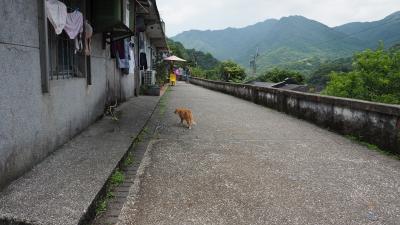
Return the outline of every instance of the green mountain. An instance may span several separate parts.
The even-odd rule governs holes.
[[[388,16],[382,20],[373,22],[358,22],[350,23],[340,26],[334,28],[335,30],[346,34],[350,36],[358,39],[364,42],[365,47],[374,48],[379,41],[383,41],[386,46],[391,46],[400,42],[400,11]]]
[[[218,60],[226,60],[230,59],[248,67],[251,56],[259,49],[259,57],[257,62],[260,72],[277,66],[288,68],[299,66],[307,73],[318,64],[325,60],[351,56],[353,52],[362,50],[368,47],[373,47],[377,45],[379,40],[389,41],[388,45],[393,42],[400,39],[400,31],[398,23],[400,23],[399,12],[385,18],[384,20],[371,23],[354,23],[338,27],[332,28],[313,20],[300,16],[296,16],[284,17],[279,20],[272,19],[242,28],[228,28],[223,30],[205,31],[193,30],[184,32],[172,38],[173,40],[181,42],[186,48],[192,48],[213,54]],[[378,27],[379,33],[374,29]],[[362,27],[358,29],[358,25]],[[393,28],[397,25],[397,29]],[[368,32],[364,31],[368,28]]]

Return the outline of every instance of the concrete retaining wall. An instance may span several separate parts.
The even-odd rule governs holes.
[[[192,78],[191,83],[213,90],[218,91],[260,104],[314,123],[320,126],[328,128],[345,135],[350,135],[358,137],[362,140],[380,147],[395,153],[400,154],[400,106],[375,103],[364,101],[311,94],[271,88],[265,88],[248,85],[236,84]]]

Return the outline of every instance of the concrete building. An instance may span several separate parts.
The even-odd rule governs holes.
[[[145,74],[144,70],[152,73],[153,66],[162,50],[167,49],[165,38],[164,24],[160,17],[155,0],[86,0],[82,1],[68,0],[60,0],[68,7],[68,11],[79,10],[90,23],[94,30],[91,46],[92,50],[90,55],[86,56],[82,53],[74,54],[74,43],[63,34],[57,35],[52,25],[48,22],[45,0],[0,0],[0,113],[1,117],[0,124],[0,189],[27,171],[102,116],[106,107],[122,102],[138,94],[142,80],[140,76]],[[117,60],[110,55],[110,45],[123,38],[132,43],[131,69],[125,71],[118,68]],[[144,52],[149,66],[141,72],[140,63],[140,52]]]

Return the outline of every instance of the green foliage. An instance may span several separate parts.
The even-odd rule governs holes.
[[[352,141],[364,146],[371,150],[381,153],[381,154],[389,156],[395,159],[400,160],[400,155],[396,154],[394,154],[391,152],[387,150],[382,149],[380,148],[376,145],[368,143],[369,142],[362,141],[360,137],[358,137],[350,135],[346,135],[345,137]]]
[[[124,182],[125,177],[123,173],[119,170],[116,170],[113,174],[110,179],[110,184],[114,187],[118,186]]]
[[[324,94],[341,97],[354,98],[371,101],[378,102],[396,104],[400,104],[400,51],[386,51],[382,45],[375,51],[369,50],[356,54],[353,63],[354,70],[346,73],[341,73],[333,72],[331,75],[331,80],[324,91]]]
[[[96,210],[96,215],[98,215],[106,211],[107,209],[107,205],[109,200],[115,197],[113,190],[124,182],[125,178],[124,174],[119,170],[116,170],[111,176],[108,182],[107,187],[106,193],[104,197],[103,197],[96,203],[96,207],[95,212]]]
[[[97,203],[96,210],[96,215],[98,215],[106,211],[107,207],[107,203],[106,199],[104,199],[102,200]]]
[[[343,58],[335,60],[324,62],[312,72],[310,76],[308,77],[307,82],[310,85],[318,88],[321,89],[325,88],[327,84],[330,80],[330,74],[333,72],[350,72],[352,69],[352,62],[351,58]]]
[[[168,44],[173,54],[179,57],[186,59],[191,71],[191,76],[208,79],[215,80],[220,80],[221,78],[220,73],[219,75],[220,62],[209,53],[205,53],[201,51],[198,51],[194,49],[185,49],[183,45],[179,42],[175,42],[168,38]]]
[[[156,65],[156,82],[158,85],[162,85],[165,84],[168,78],[169,72],[168,74],[167,64],[164,62],[158,62]]]
[[[159,115],[162,116],[164,115],[167,109],[168,103],[168,96],[171,90],[172,89],[168,87],[165,93],[161,98],[159,104]],[[138,139],[140,139],[139,137]]]
[[[236,63],[232,61],[225,61],[221,63],[219,67],[219,73],[221,76],[223,80],[227,81],[240,82],[242,81],[246,78],[246,74],[244,68],[243,68]]]
[[[133,164],[134,162],[134,158],[133,154],[129,152],[127,156],[124,160],[123,165],[125,167],[127,167]]]
[[[298,72],[291,71],[282,69],[275,68],[275,69],[268,71],[265,74],[258,77],[257,80],[263,82],[272,82],[276,83],[284,81],[287,78],[291,78],[300,84],[304,83],[304,76]]]
[[[318,58],[322,62],[330,59],[348,57],[352,55],[356,51],[360,51],[369,48],[375,48],[378,40],[382,40],[389,46],[399,41],[400,33],[400,12],[397,12],[380,21],[365,23],[352,23],[337,27],[331,28],[318,22],[299,16],[295,16],[285,17],[279,20],[272,19],[242,28],[233,29],[229,28],[223,30],[205,31],[194,30],[181,33],[172,39],[179,41],[187,48],[192,48],[213,54],[217,59],[224,60],[231,59],[243,66],[248,67],[250,58],[259,49],[260,56],[257,61],[258,71],[265,71],[270,70],[276,67],[300,72],[305,75],[310,74],[318,65]],[[311,62],[307,60],[312,58]]]
[[[198,67],[192,67],[191,70],[191,75],[195,77],[202,78],[206,78],[206,75],[204,70]]]
[[[188,64],[193,67],[198,67],[204,70],[207,70],[212,69],[218,66],[219,62],[216,58],[215,58],[209,53],[205,53],[201,51],[198,51],[194,49],[186,49],[180,42],[176,42],[170,39],[167,39],[167,42],[172,53],[173,54],[177,56],[186,60],[187,60],[187,64]]]
[[[167,38],[167,43],[171,52],[178,57],[185,59],[189,58],[185,48],[182,44],[183,43],[177,42],[172,41],[174,40],[168,39]]]
[[[216,68],[205,70],[198,67],[192,67],[191,69],[192,73],[192,76],[206,79],[215,80],[221,80],[221,77],[219,73],[218,68]]]
[[[206,53],[193,49],[190,49],[186,50],[188,55],[189,55],[188,59],[190,64],[193,66],[196,66],[206,70],[209,70],[214,68],[218,66],[219,62],[218,60],[213,57],[210,53]]]

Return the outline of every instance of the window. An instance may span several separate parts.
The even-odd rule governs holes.
[[[85,77],[85,71],[79,65],[83,57],[75,53],[75,47],[74,40],[70,40],[70,38],[64,32],[60,35],[56,35],[49,24],[48,40],[49,46],[50,72],[49,76],[50,80],[69,79],[75,77]]]
[[[67,79],[76,78],[83,78],[88,77],[88,84],[90,84],[90,58],[79,52],[75,52],[75,40],[71,40],[64,30],[60,35],[56,34],[52,25],[47,21],[47,34],[48,56],[48,79],[53,80]],[[84,20],[87,18],[86,5],[91,1],[73,0],[58,0],[65,4],[68,9],[68,13],[78,10],[82,12]],[[82,39],[82,44],[86,43]]]
[[[41,83],[43,93],[48,93],[50,88],[49,83],[50,80],[63,79],[67,79],[77,77],[86,77],[87,81],[87,85],[91,85],[91,68],[90,57],[79,54],[75,54],[74,45],[74,41],[68,39],[65,33],[56,36],[54,29],[51,24],[50,24],[46,15],[46,6],[45,4],[46,0],[37,0],[38,10],[38,27],[39,31],[40,53]],[[92,2],[95,0],[61,0],[70,10],[79,9],[83,14],[83,19],[91,19],[92,13]]]

